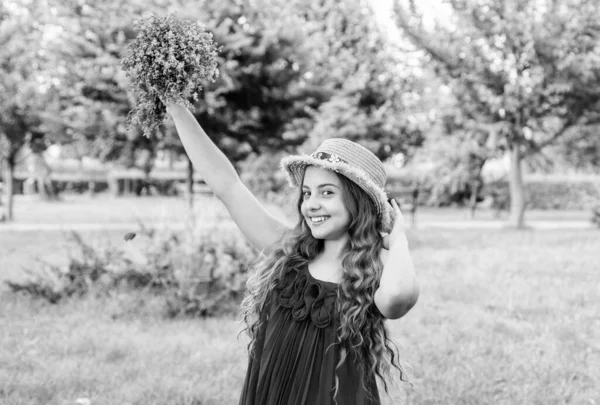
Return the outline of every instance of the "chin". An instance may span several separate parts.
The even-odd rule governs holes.
[[[316,239],[324,239],[322,234],[318,233],[320,232],[311,231],[311,235]]]
[[[314,238],[317,239],[327,239],[328,234],[327,233],[319,232],[312,231],[311,233]]]
[[[336,240],[340,238],[342,236],[338,233],[324,232],[314,232],[313,230],[312,235],[315,239],[324,240]]]

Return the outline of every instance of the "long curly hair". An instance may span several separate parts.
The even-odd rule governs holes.
[[[405,375],[399,363],[397,346],[389,339],[389,333],[383,317],[374,303],[374,294],[378,287],[383,267],[380,255],[384,240],[378,230],[380,225],[374,203],[362,189],[343,175],[336,173],[340,179],[343,187],[344,204],[350,213],[351,219],[348,229],[349,239],[345,248],[342,262],[343,272],[342,281],[339,286],[336,305],[340,320],[336,344],[340,345],[341,358],[335,369],[340,368],[349,355],[354,357],[363,377],[363,386],[367,394],[372,396],[371,386],[368,382],[375,376],[379,377],[388,393],[386,377],[390,377],[393,367],[399,372],[399,381],[405,381]],[[248,334],[250,338],[248,349],[250,356],[254,356],[254,349],[261,329],[268,320],[268,307],[272,293],[288,269],[307,265],[324,251],[324,240],[314,238],[301,212],[302,198],[302,190],[297,202],[299,219],[294,228],[284,234],[277,247],[269,255],[259,257],[251,267],[245,296],[242,302],[242,319],[246,326],[242,331]],[[338,392],[339,382],[336,375],[335,394]]]

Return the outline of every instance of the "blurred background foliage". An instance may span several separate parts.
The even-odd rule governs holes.
[[[444,1],[434,11],[428,3],[400,0],[378,17],[371,1],[297,0],[225,0],[220,2],[181,0],[124,1],[50,0],[7,0],[0,5],[1,74],[0,81],[0,157],[2,164],[4,219],[12,219],[12,194],[34,190],[47,199],[57,199],[64,190],[101,190],[109,187],[114,193],[177,193],[185,188],[189,196],[202,180],[196,178],[169,119],[149,137],[144,137],[140,128],[126,128],[125,117],[136,101],[118,61],[134,36],[133,22],[145,13],[172,14],[202,22],[221,46],[218,81],[204,85],[194,111],[196,118],[259,195],[277,198],[284,180],[273,171],[282,153],[308,152],[328,137],[345,137],[364,144],[388,165],[390,193],[402,200],[418,192],[417,204],[476,206],[483,201],[511,211],[510,224],[523,227],[525,207],[593,208],[592,200],[600,195],[597,180],[573,182],[555,188],[553,179],[544,192],[531,192],[529,174],[597,173],[599,160],[598,111],[600,92],[599,7],[587,0],[500,1],[482,0]],[[158,179],[156,172],[165,167],[172,172]],[[110,174],[120,170],[116,184],[110,185]],[[551,190],[578,189],[565,199],[564,193]],[[170,185],[164,182],[187,182],[187,186]]]

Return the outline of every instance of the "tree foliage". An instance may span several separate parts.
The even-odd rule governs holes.
[[[141,137],[141,130],[138,126],[128,130],[126,124],[126,118],[136,101],[135,95],[119,63],[127,45],[136,36],[133,27],[133,20],[140,17],[144,12],[152,12],[168,6],[168,1],[153,1],[149,2],[129,1],[125,2],[117,1],[96,2],[88,1],[67,1],[60,4],[58,17],[63,28],[63,50],[61,54],[62,65],[60,111],[62,130],[69,139],[71,151],[78,157],[85,155],[95,157],[105,161],[119,161],[130,167],[134,160],[131,155],[138,149],[152,149],[151,143]]]
[[[298,122],[308,118],[307,107],[318,105],[323,96],[321,90],[306,86],[302,79],[307,56],[302,50],[302,37],[298,31],[282,25],[279,21],[271,19],[272,15],[263,13],[259,3],[248,1],[230,1],[221,2],[207,2],[198,12],[198,19],[206,23],[208,29],[214,34],[215,40],[222,48],[219,59],[220,76],[215,83],[206,86],[199,102],[195,104],[197,119],[220,148],[234,161],[243,160],[252,153],[260,153],[292,149],[306,140],[307,134],[296,130]]]
[[[263,19],[253,2],[228,0],[223,2],[206,2],[199,8],[197,2],[154,2],[150,4],[130,2],[125,10],[119,8],[120,2],[88,2],[83,13],[78,7],[64,10],[74,22],[69,25],[71,40],[69,88],[64,94],[65,106],[64,115],[73,135],[83,141],[103,159],[116,159],[137,144],[147,148],[157,147],[183,151],[170,122],[165,123],[149,142],[140,139],[140,131],[136,129],[127,132],[124,118],[136,101],[129,82],[118,66],[127,44],[136,36],[132,23],[146,12],[169,11],[181,18],[203,23],[214,35],[216,43],[222,46],[218,59],[220,77],[217,81],[204,83],[200,98],[194,105],[196,117],[211,137],[233,162],[239,161],[252,152],[285,148],[287,144],[299,144],[304,140],[303,136],[288,131],[289,123],[299,116],[305,116],[304,107],[311,95],[309,91],[299,86],[301,56],[297,50],[300,39],[279,26]]]
[[[521,160],[544,149],[564,137],[586,137],[591,133],[580,129],[597,123],[600,119],[598,108],[600,104],[600,29],[598,22],[600,7],[596,2],[584,0],[525,1],[455,0],[446,2],[450,17],[427,28],[422,14],[414,1],[404,2],[397,0],[396,5],[397,23],[420,50],[424,51],[439,77],[449,84],[462,112],[466,117],[481,123],[481,128],[488,130],[492,137],[492,143],[496,148],[510,152],[512,157],[511,190],[512,219],[517,226],[522,225],[525,202],[521,174]]]
[[[43,114],[46,95],[52,88],[53,84],[50,77],[46,74],[48,68],[53,62],[53,45],[48,38],[50,34],[45,23],[44,13],[38,8],[37,2],[33,1],[27,5],[15,2],[3,3],[0,7],[0,41],[3,45],[0,61],[2,72],[0,76],[0,134],[3,138],[4,146],[1,153],[2,158],[9,159],[25,144],[28,134],[38,133],[42,131]]]
[[[422,144],[424,137],[423,130],[426,122],[415,115],[418,90],[422,85],[416,75],[411,74],[412,69],[406,62],[406,52],[389,41],[375,17],[369,1],[313,1],[292,2],[305,28],[307,40],[306,46],[310,55],[308,71],[305,77],[308,83],[328,90],[330,96],[314,113],[314,125],[311,129],[311,139],[307,147],[313,149],[324,139],[332,137],[342,137],[361,142],[372,150],[380,159],[385,159],[396,153],[403,153],[409,157],[413,150]]]
[[[52,109],[47,107],[52,104],[55,93],[56,83],[52,74],[56,61],[56,52],[58,45],[54,40],[54,28],[43,2],[33,0],[27,3],[9,1],[0,4],[0,41],[3,45],[0,55],[0,65],[3,71],[0,80],[0,159],[5,187],[7,205],[5,217],[12,220],[12,185],[17,153],[27,144],[31,153],[38,153],[44,149],[52,127]]]

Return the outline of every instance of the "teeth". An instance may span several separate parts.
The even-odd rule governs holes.
[[[315,217],[311,218],[311,221],[314,223],[319,223],[324,221],[329,217],[322,216],[320,217]]]

